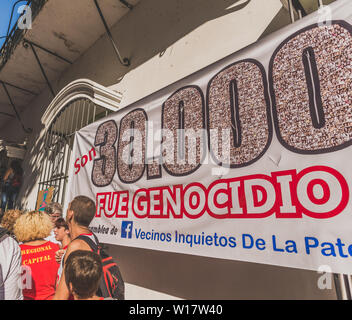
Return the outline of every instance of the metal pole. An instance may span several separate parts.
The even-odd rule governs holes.
[[[38,186],[38,195],[40,190],[41,192],[41,185],[43,184],[45,173],[45,169],[47,164],[46,157],[46,151],[45,153],[47,142],[48,144],[49,135],[49,131],[47,131],[46,130],[45,135],[43,138],[43,139],[42,158],[41,158],[39,163],[43,163],[45,168],[41,169],[40,178]]]
[[[335,288],[336,292],[337,300],[350,300],[352,299],[350,282],[349,275],[345,274],[335,274],[337,273],[333,274],[334,278]]]
[[[121,64],[125,66],[130,66],[130,62],[128,58],[122,58],[116,45],[113,39],[112,35],[108,26],[106,22],[102,12],[97,1],[98,0],[94,0],[94,2],[98,11],[107,33],[109,38],[111,42],[115,52]]]
[[[69,64],[74,64],[71,61],[61,56],[54,52],[50,51],[50,50],[43,47],[29,40],[25,39],[22,40],[24,41],[22,42],[27,43],[40,49],[60,59]]]
[[[97,121],[95,120],[96,114],[96,106],[94,103],[93,116],[92,122],[93,122]]]
[[[56,125],[57,121],[56,119],[52,124],[51,127],[48,144],[47,149],[47,157],[46,161],[47,167],[46,165],[45,172],[44,180],[46,183],[47,181],[46,186],[50,187],[51,186],[50,181],[48,184],[48,182],[51,178],[52,165],[53,159],[53,152],[54,154],[53,147],[57,141],[55,141],[56,137],[54,133],[53,132],[54,126]]]
[[[301,3],[300,0],[292,0],[292,5],[294,9],[295,9],[299,16],[301,14],[302,18],[303,17],[307,15],[307,13]],[[300,13],[298,12],[301,11]]]
[[[83,99],[78,99],[80,100],[76,100],[74,106],[74,112],[77,117],[74,120],[72,124],[72,132],[77,132],[75,131],[79,130],[79,118],[81,107],[81,103]],[[63,193],[62,204],[64,204],[66,199],[66,187],[67,183],[65,181],[63,189]],[[69,162],[70,160],[68,157],[65,169],[65,176],[68,176]],[[73,134],[70,138],[70,140],[74,141],[74,136]],[[71,155],[72,149],[70,152],[70,157]]]
[[[293,7],[292,0],[288,0],[289,11],[291,22],[292,23],[295,21]]]
[[[60,142],[62,133],[62,124],[64,121],[63,117],[64,113],[63,108],[55,119],[52,125],[51,132],[51,139],[49,147],[48,167],[47,178],[44,180],[48,182],[47,185],[55,187],[54,193],[52,202],[55,198],[57,193],[56,187],[57,185],[56,183],[53,185],[52,181],[55,176],[57,155],[58,153],[56,148],[60,146]],[[54,129],[56,125],[56,129],[54,131]]]
[[[351,275],[349,274],[346,275],[346,279],[348,286],[348,288],[351,301],[352,299],[352,286]]]
[[[78,99],[78,112],[76,121],[75,130],[76,131],[78,131],[81,127],[80,123],[83,123],[80,121],[81,117],[80,119],[81,111],[83,114],[84,108],[84,104],[82,107],[82,100],[84,99],[80,99],[79,101]]]
[[[51,92],[54,98],[55,96],[55,94],[53,89],[45,72],[37,54],[34,48],[32,42],[24,42],[29,44],[36,59],[39,66],[44,77]]]
[[[21,120],[20,116],[14,104],[10,95],[4,82],[2,82],[2,85],[7,95],[11,105],[13,108],[15,112],[17,118],[21,125],[23,129],[26,133],[30,133],[34,130],[30,128],[26,129],[23,124]]]
[[[62,190],[61,191],[61,186],[62,178],[64,179],[63,171],[63,167],[66,156],[67,146],[68,142],[66,136],[68,133],[70,125],[70,117],[72,112],[71,105],[67,105],[65,108],[65,116],[62,130],[62,136],[61,140],[63,145],[62,144],[62,148],[59,153],[59,160],[57,164],[58,170],[58,175],[61,179],[59,181],[59,186],[57,195],[57,199],[59,199],[59,196]],[[60,161],[61,162],[61,166],[59,169]]]
[[[83,107],[82,109],[81,122],[80,126],[78,130],[84,127],[84,117],[86,109],[85,102],[82,98]]]
[[[43,155],[43,159],[42,157],[41,161],[45,161],[44,170],[43,170],[41,175],[42,189],[43,190],[45,186],[44,182],[48,180],[48,178],[47,174],[49,165],[50,157],[50,151],[51,153],[50,147],[52,140],[52,135],[54,124],[54,122],[52,122],[46,134],[47,135],[44,142]],[[38,190],[38,194],[40,190]]]
[[[324,0],[318,0],[318,8],[320,8],[324,6],[323,1]]]
[[[0,115],[4,115],[10,117],[15,118],[15,116],[11,114],[4,112],[0,112]]]
[[[335,289],[337,297],[337,300],[342,300],[342,294],[341,285],[339,279],[339,275],[337,274],[333,274],[334,278]]]
[[[72,120],[69,134],[68,135],[70,149],[72,150],[73,144],[74,134],[76,130],[75,129],[75,123],[74,119],[76,114],[76,110],[77,102],[76,100],[71,107],[73,110]]]
[[[89,123],[90,108],[90,105],[88,101],[86,101],[86,104],[89,105],[85,108],[87,108],[87,120],[85,125],[86,127]]]
[[[351,300],[352,299],[351,295],[351,291],[349,281],[348,276],[347,274],[343,274],[344,283],[346,292],[347,300]]]
[[[61,202],[59,201],[62,200],[62,191],[61,189],[62,185],[62,181],[64,186],[65,182],[65,174],[63,173],[64,163],[66,160],[66,151],[68,148],[68,142],[66,137],[68,133],[69,135],[70,129],[70,121],[72,118],[72,104],[69,105],[65,107],[66,111],[66,112],[64,128],[63,132],[63,136],[62,138],[65,142],[62,148],[61,167],[58,172],[60,178],[59,181],[59,186],[57,196],[57,202]],[[60,166],[60,162],[56,165]]]
[[[33,95],[37,95],[37,94],[27,89],[22,88],[15,85],[9,83],[5,81],[0,80],[2,82],[8,86],[12,87],[25,92]]]
[[[132,10],[133,9],[133,5],[132,5],[125,0],[118,0],[129,9]]]
[[[302,19],[302,11],[300,10],[298,10],[298,13],[299,19]]]

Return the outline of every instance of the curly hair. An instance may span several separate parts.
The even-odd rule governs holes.
[[[13,231],[16,220],[21,216],[24,212],[20,210],[10,209],[12,210],[7,210],[4,214],[2,219],[1,222],[2,227],[6,229],[12,234],[13,234]]]
[[[38,211],[30,211],[20,216],[17,220],[14,227],[14,233],[16,237],[19,242],[27,242],[42,239],[50,235],[51,231],[54,226],[50,218],[46,213]]]

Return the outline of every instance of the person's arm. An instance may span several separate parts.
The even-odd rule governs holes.
[[[7,170],[4,176],[3,181],[6,181],[11,173],[13,172],[12,168],[11,168],[7,169]]]
[[[56,250],[55,257],[56,262],[60,264],[61,262],[62,257],[66,250],[62,249],[59,249],[57,252]]]
[[[8,257],[10,261],[10,268],[7,279],[5,283],[5,300],[23,300],[21,276],[21,250],[19,246],[16,241],[9,237],[4,244],[6,245],[10,252],[12,252],[12,256]]]
[[[60,280],[57,286],[55,294],[52,300],[68,300],[70,293],[69,289],[66,284],[65,277],[64,267],[61,275]],[[90,250],[89,246],[82,240],[73,240],[68,246],[64,259],[64,266],[68,256],[73,252],[77,250]]]

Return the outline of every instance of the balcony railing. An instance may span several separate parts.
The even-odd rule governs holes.
[[[25,30],[18,27],[18,22],[21,18],[23,14],[17,19],[15,24],[11,30],[8,34],[5,41],[2,46],[0,50],[0,71],[9,59],[17,45],[19,44],[23,37]],[[26,5],[31,8],[32,19],[32,23],[44,5],[48,0],[28,0]]]

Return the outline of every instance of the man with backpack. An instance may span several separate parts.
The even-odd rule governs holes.
[[[0,300],[23,300],[23,297],[21,285],[21,251],[19,246],[15,239],[11,237],[6,229],[0,227]]]
[[[103,268],[103,275],[100,286],[98,290],[98,295],[106,298],[110,296],[112,298],[124,299],[124,284],[119,270],[116,264],[111,257],[108,256],[101,247],[96,236],[92,232],[89,228],[89,225],[95,216],[96,208],[94,201],[85,196],[76,196],[69,205],[67,210],[66,219],[72,240],[68,246],[65,254],[62,259],[61,266],[59,270],[59,279],[55,295],[54,294],[53,300],[67,300],[71,294],[66,284],[64,268],[67,259],[71,253],[78,250],[93,251],[97,253],[102,258]]]

